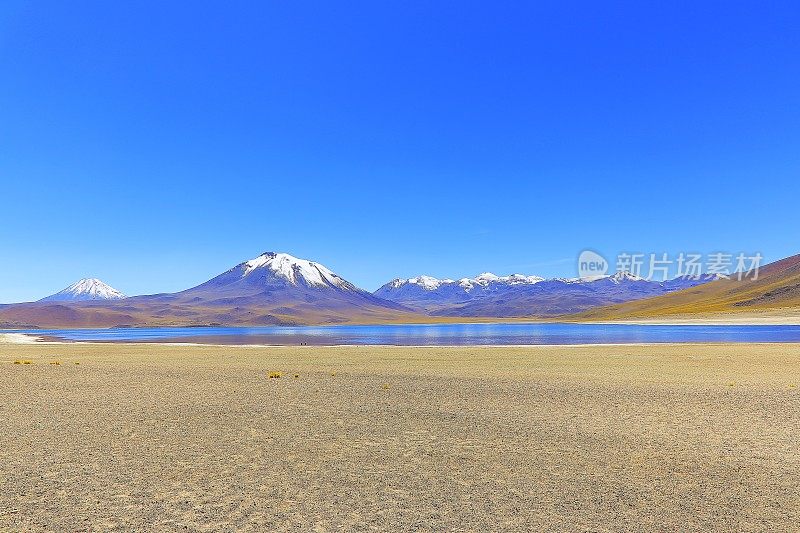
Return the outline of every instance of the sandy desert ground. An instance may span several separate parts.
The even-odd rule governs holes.
[[[478,348],[307,347],[287,348],[51,344],[0,346],[0,531],[164,530],[391,531],[676,530],[793,530],[800,524],[800,345],[699,345]]]

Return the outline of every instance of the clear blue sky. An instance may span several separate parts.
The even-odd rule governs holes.
[[[421,274],[455,278],[481,272],[574,275],[576,254],[588,247],[602,252],[761,251],[769,261],[798,253],[800,153],[800,12],[797,2],[319,2],[36,2],[5,0],[0,6],[0,303],[42,298],[81,277],[96,276],[130,295],[184,289],[266,250],[284,251],[320,262],[370,291],[393,277]]]

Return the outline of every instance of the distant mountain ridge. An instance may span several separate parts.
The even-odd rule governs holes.
[[[38,302],[0,306],[0,325],[7,327],[108,327],[131,326],[263,325],[337,324],[351,322],[387,322],[419,319],[418,315],[403,305],[381,299],[347,281],[321,264],[278,252],[265,252],[257,257],[239,264],[202,284],[180,292],[127,297],[102,283],[76,284],[58,294]]]
[[[439,279],[428,276],[392,280],[373,293],[377,296],[435,316],[491,317],[554,316],[578,312],[595,306],[628,301],[659,295],[713,281],[717,276],[682,277],[662,282],[647,280],[624,271],[591,279],[577,278],[559,278],[547,279],[537,276],[518,274],[503,276],[485,273],[473,278],[463,278],[457,281],[449,279]]]
[[[572,278],[545,279],[538,276],[516,274],[505,276],[484,273],[473,278],[439,279],[428,276],[393,280],[372,293],[359,288],[321,264],[278,252],[266,252],[241,263],[199,285],[179,292],[128,297],[97,279],[88,278],[38,302],[0,305],[0,327],[11,328],[37,327],[98,327],[222,325],[237,326],[276,325],[316,325],[354,323],[408,323],[441,320],[509,318],[582,320],[626,318],[651,314],[662,315],[699,308],[737,310],[800,305],[800,255],[762,267],[763,280],[742,283],[730,282],[706,275],[699,278],[684,277],[661,282],[645,280],[625,272],[590,279]]]

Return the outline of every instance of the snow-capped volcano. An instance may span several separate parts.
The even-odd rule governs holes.
[[[314,262],[294,257],[286,253],[266,252],[259,256],[243,263],[244,267],[243,277],[257,275],[259,271],[263,269],[267,270],[276,276],[296,285],[301,283],[310,287],[336,287],[352,291],[353,286],[324,266]]]
[[[79,301],[102,300],[116,300],[126,298],[124,294],[96,278],[86,278],[78,281],[57,293],[39,300],[43,302],[50,301]]]
[[[350,292],[361,292],[359,289],[319,263],[297,258],[286,253],[266,252],[257,257],[241,263],[222,274],[184,293],[195,291],[213,289],[217,291],[233,291],[237,293],[248,293],[270,291],[289,288],[308,289],[331,289]]]
[[[173,295],[177,302],[186,302],[196,305],[202,304],[212,307],[231,307],[231,314],[260,313],[264,321],[275,320],[276,315],[296,317],[302,315],[318,314],[330,321],[340,321],[344,315],[383,312],[390,310],[408,310],[400,304],[381,299],[357,287],[319,263],[295,257],[286,253],[267,252],[243,262],[202,284]]]

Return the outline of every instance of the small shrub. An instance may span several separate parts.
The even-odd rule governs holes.
[[[389,390],[390,388],[390,384],[388,383],[384,383],[382,386],[383,390]]]
[[[297,373],[293,375],[294,379],[298,379],[299,377],[299,373],[298,375]]]
[[[276,379],[281,378],[282,374],[281,372],[277,371],[273,371],[268,374],[268,377],[271,379]]]
[[[52,365],[59,366],[61,365],[61,362],[59,361],[52,361],[48,364]]]

